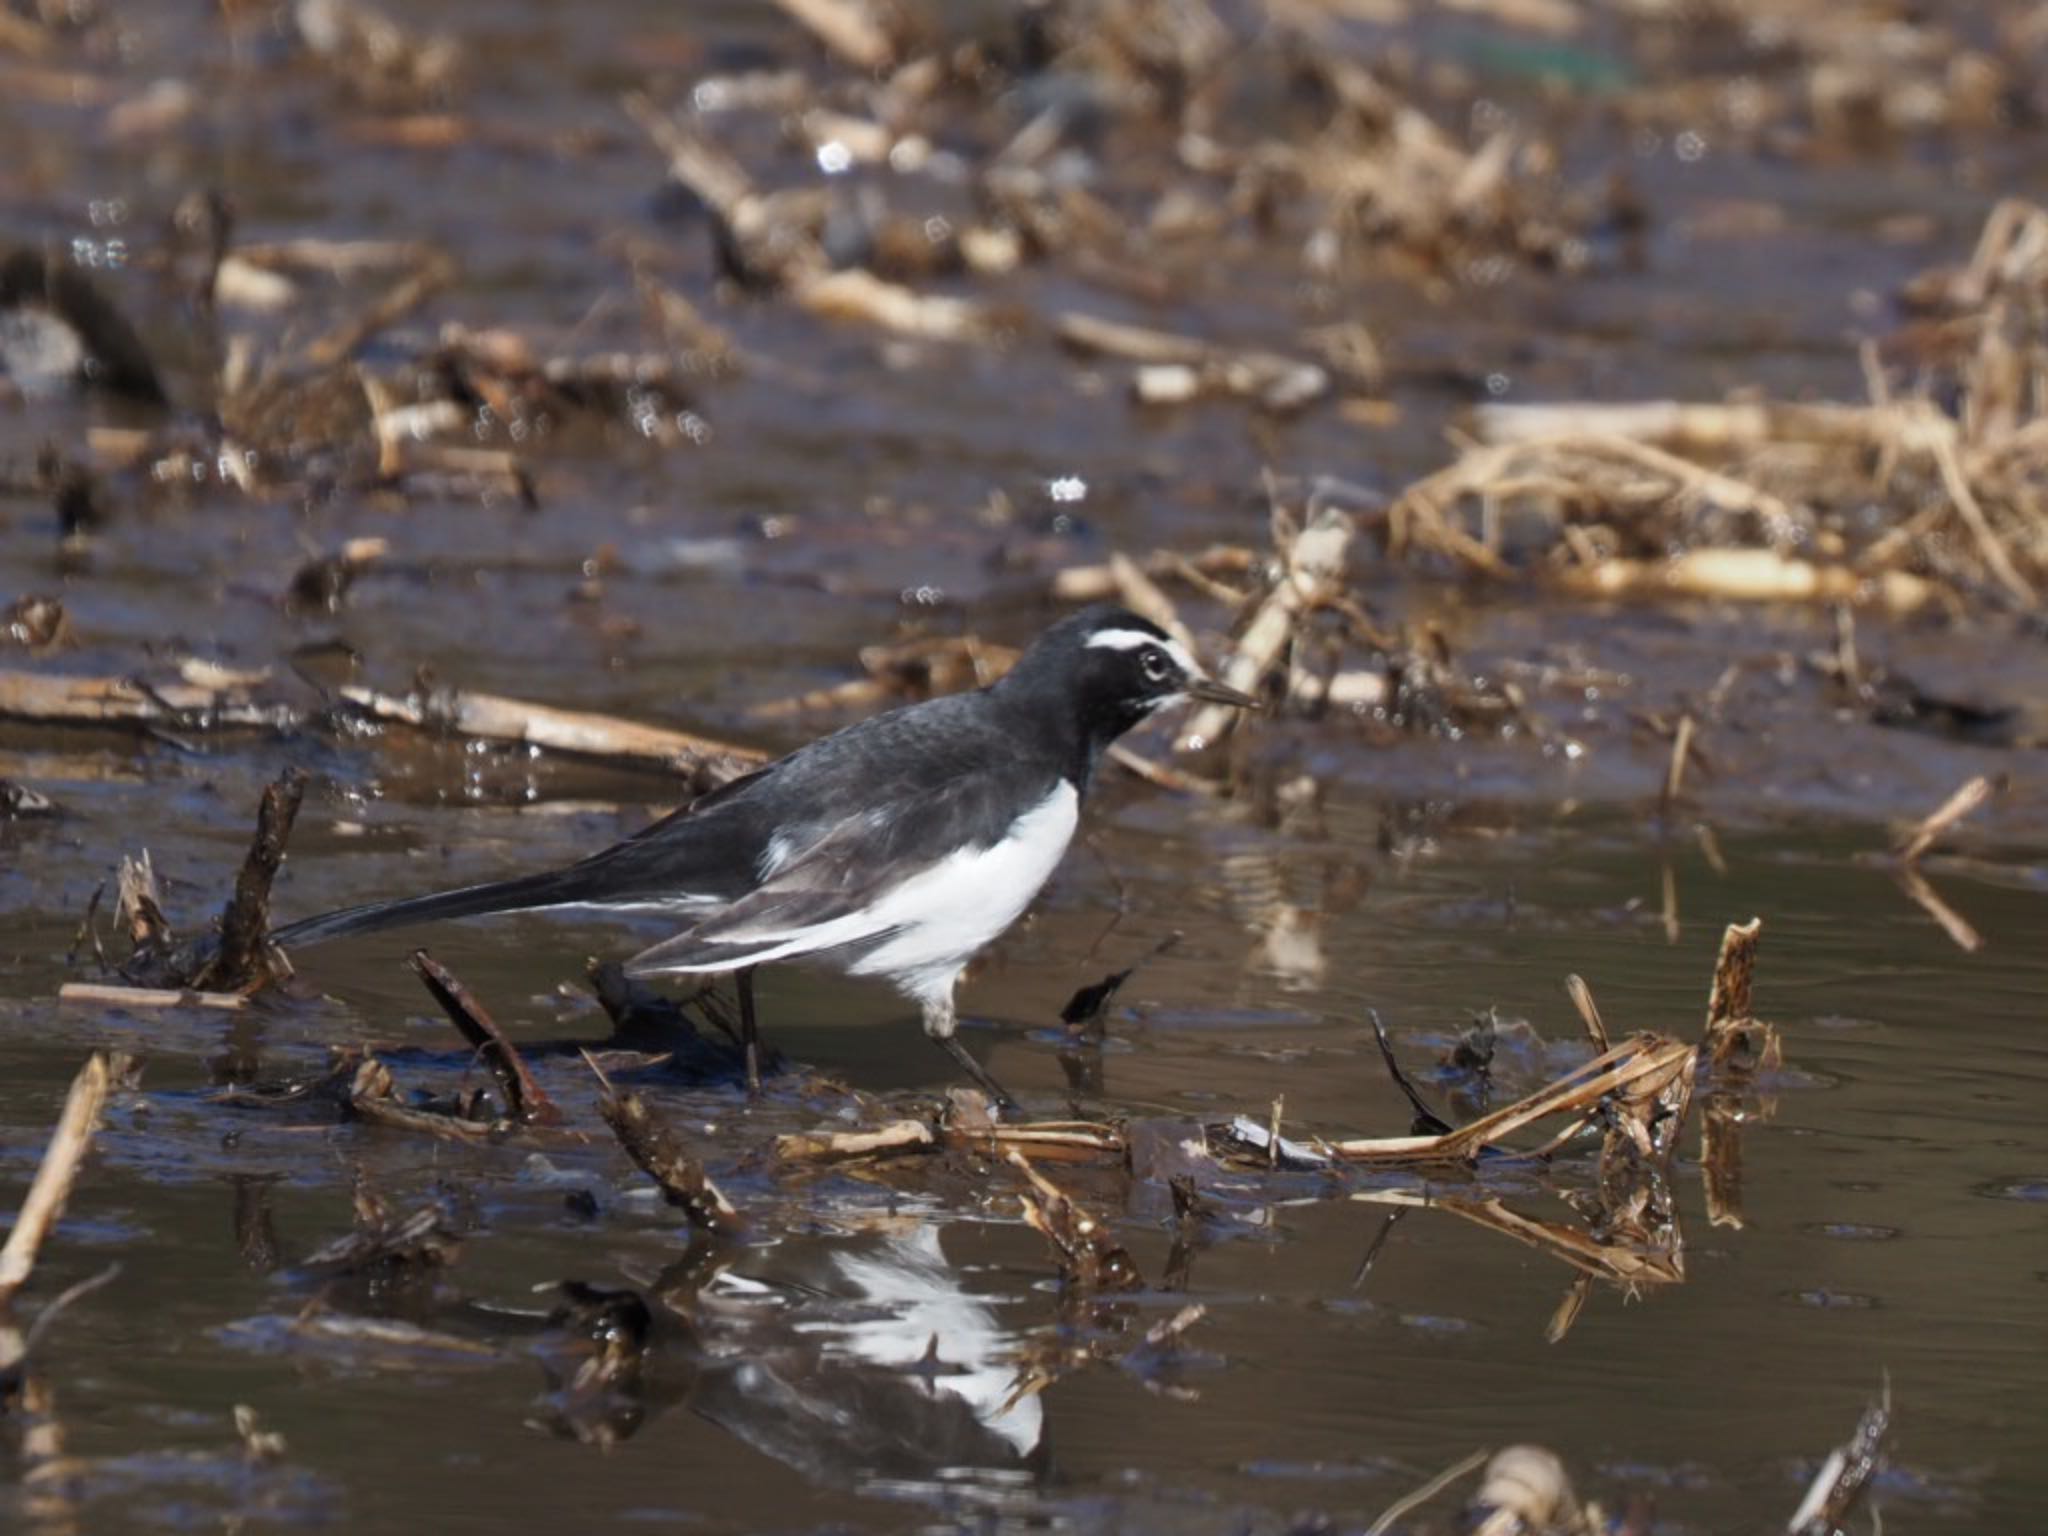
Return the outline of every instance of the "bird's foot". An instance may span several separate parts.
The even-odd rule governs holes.
[[[953,1035],[933,1037],[1005,1115],[1015,1115],[1021,1110],[1016,1100],[1001,1085]]]

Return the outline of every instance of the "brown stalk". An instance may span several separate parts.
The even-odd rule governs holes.
[[[432,996],[473,1049],[480,1054],[498,1082],[510,1119],[556,1125],[563,1118],[560,1111],[536,1080],[515,1045],[477,999],[453,974],[433,959],[425,949],[415,950],[410,958],[411,965]]]
[[[1101,1223],[1035,1169],[1018,1150],[1009,1147],[1005,1158],[1023,1175],[1028,1187],[1019,1195],[1025,1221],[1053,1245],[1064,1283],[1089,1291],[1142,1289],[1145,1281],[1128,1254]]]
[[[218,948],[192,979],[194,988],[228,992],[252,991],[280,974],[289,976],[289,965],[269,939],[269,895],[305,791],[307,775],[294,767],[265,789],[259,807],[257,829],[222,917]]]
[[[437,729],[479,739],[530,744],[557,751],[681,775],[699,793],[761,765],[762,753],[684,732],[590,712],[573,711],[481,692],[461,691],[400,697],[350,684],[338,692],[347,707],[368,718],[428,730]]]
[[[692,1225],[708,1232],[733,1236],[746,1230],[746,1220],[710,1179],[701,1162],[686,1150],[669,1127],[658,1120],[638,1093],[619,1092],[587,1051],[583,1057],[600,1082],[599,1111],[630,1158],[658,1185],[668,1203],[681,1209]]]
[[[1565,980],[1565,989],[1583,1023],[1596,1051],[1603,1053],[1611,1049],[1611,1043],[1589,984],[1577,974],[1569,974]]]
[[[451,1113],[415,1108],[398,1101],[395,1080],[388,1067],[374,1056],[368,1056],[357,1067],[348,1088],[346,1099],[350,1112],[364,1120],[391,1129],[469,1143],[484,1143],[503,1139],[503,1126],[497,1121],[467,1118]]]
[[[1898,848],[1897,853],[1900,862],[1909,867],[1915,865],[1940,837],[1985,804],[2005,787],[2004,776],[1977,775],[1963,783],[1938,807],[1913,828]]]
[[[1342,510],[1325,506],[1281,548],[1283,574],[1263,600],[1219,675],[1224,683],[1242,693],[1256,695],[1265,676],[1282,659],[1307,611],[1339,583],[1356,523]],[[1240,712],[1226,705],[1208,704],[1194,712],[1176,743],[1177,751],[1194,751],[1221,738]]]
[[[1499,1145],[1516,1132],[1551,1115],[1590,1112],[1606,1094],[1654,1092],[1669,1084],[1690,1062],[1693,1048],[1668,1037],[1644,1033],[1633,1037],[1524,1098],[1454,1130],[1438,1135],[1356,1138],[1335,1142],[1331,1150],[1342,1160],[1386,1165],[1471,1161],[1482,1150]]]

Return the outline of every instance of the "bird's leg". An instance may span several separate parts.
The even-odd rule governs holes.
[[[1001,1110],[1013,1113],[1019,1109],[1017,1102],[956,1038],[957,1014],[949,992],[944,998],[925,1001],[923,1005],[923,1026],[929,1038],[942,1047]]]
[[[753,984],[754,967],[748,966],[737,970],[735,977],[740,1015],[741,1036],[747,1089],[750,1096],[758,1097],[761,1091],[759,1042]]]

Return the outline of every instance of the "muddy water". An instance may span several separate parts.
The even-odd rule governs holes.
[[[1710,1225],[1690,1167],[1677,1180],[1688,1280],[1632,1303],[1598,1290],[1566,1341],[1543,1342],[1569,1270],[1440,1210],[1403,1217],[1359,1273],[1388,1209],[1315,1178],[1221,1194],[1178,1293],[1154,1288],[1113,1316],[1065,1315],[1005,1173],[775,1178],[752,1149],[830,1114],[829,1101],[648,1090],[693,1135],[762,1236],[707,1257],[604,1143],[468,1149],[211,1101],[222,1080],[310,1072],[333,1042],[379,1042],[410,1084],[453,1085],[463,1064],[386,940],[305,955],[309,996],[237,1016],[60,1009],[52,1000],[87,899],[121,854],[148,847],[188,928],[216,905],[263,782],[294,761],[318,775],[277,899],[287,915],[564,860],[641,825],[665,790],[645,777],[455,748],[122,738],[0,725],[0,771],[58,799],[62,820],[0,826],[0,1183],[19,1187],[83,1051],[112,1043],[147,1058],[35,1283],[40,1298],[118,1259],[122,1274],[57,1327],[44,1347],[69,1456],[55,1487],[0,1487],[0,1516],[33,1530],[330,1523],[349,1529],[944,1529],[993,1522],[1129,1530],[1273,1530],[1304,1510],[1353,1526],[1470,1449],[1536,1438],[1611,1504],[1646,1494],[1675,1530],[1753,1529],[1790,1511],[1803,1475],[1890,1376],[1901,1428],[1884,1491],[1889,1529],[2012,1531],[2047,1501],[2043,1092],[2048,822],[2038,758],[1841,721],[1799,660],[1833,632],[1797,613],[1552,609],[1423,586],[1363,558],[1363,590],[1391,613],[1437,617],[1462,653],[1521,680],[1544,732],[1503,742],[1405,738],[1346,720],[1265,725],[1253,794],[1227,805],[1104,783],[1090,841],[969,986],[970,1042],[1037,1109],[1069,1102],[1050,1024],[1072,990],[1182,934],[1121,996],[1086,1111],[1219,1117],[1272,1103],[1304,1130],[1396,1133],[1408,1121],[1365,1026],[1375,1008],[1424,1080],[1477,1010],[1502,1012],[1501,1089],[1519,1093],[1581,1052],[1560,979],[1587,976],[1612,1027],[1693,1031],[1723,921],[1765,918],[1760,1005],[1785,1030],[1787,1066],[1751,1102],[1743,1226]],[[1385,280],[1305,296],[1290,256],[1252,246],[1174,273],[1186,295],[1156,315],[1028,269],[994,295],[1254,337],[1355,305],[1412,373],[1393,424],[1366,428],[1328,411],[1273,425],[1220,405],[1155,417],[1126,410],[1119,381],[1032,339],[966,354],[880,341],[756,303],[716,312],[766,368],[705,391],[707,442],[671,451],[591,430],[536,455],[542,505],[257,504],[218,494],[122,509],[81,565],[58,565],[48,510],[24,496],[0,512],[0,595],[61,594],[77,639],[50,667],[124,673],[188,651],[247,667],[338,637],[392,684],[424,662],[450,681],[788,744],[834,720],[761,722],[752,706],[846,678],[851,654],[909,619],[1016,641],[1042,623],[1045,572],[1110,549],[1263,537],[1262,467],[1394,484],[1441,462],[1440,429],[1469,397],[1854,392],[1852,332],[1907,272],[1964,248],[1992,187],[2026,191],[2026,144],[1973,150],[1965,171],[1911,155],[1820,170],[1613,138],[1594,114],[1567,139],[1589,168],[1627,161],[1653,213],[1646,266],[1564,286],[1526,278],[1433,306]],[[138,8],[80,92],[12,94],[1,116],[0,235],[148,244],[191,185],[226,185],[251,237],[433,238],[458,254],[466,276],[389,347],[448,319],[517,326],[552,347],[648,346],[611,231],[666,243],[676,283],[711,304],[701,230],[670,217],[616,91],[809,52],[754,7],[445,5],[408,10],[469,44],[468,139],[440,152],[386,148],[367,114],[260,28],[226,40],[210,11]],[[631,937],[569,922],[513,919],[433,933],[433,949],[530,1042],[602,1033],[574,978]],[[762,1002],[783,1050],[867,1089],[937,1090],[943,1070],[889,995],[795,972],[768,979]],[[440,1195],[466,1237],[437,1294],[328,1292],[298,1262],[346,1228],[357,1171],[398,1208]],[[575,1369],[541,1319],[566,1278],[671,1297],[642,1399],[570,1413],[548,1375]],[[1928,873],[1984,941],[1967,954],[1903,895],[1874,852],[1968,773],[2002,770],[2016,783]],[[2048,695],[2044,653],[1993,636],[1870,628],[1865,656],[2003,702]],[[334,619],[291,617],[273,599],[307,549],[374,532],[394,553]],[[147,155],[107,141],[99,105],[174,73],[203,88],[199,115]],[[1164,1189],[1077,1172],[1076,1191],[1109,1207],[1148,1278],[1167,1273],[1172,1220]],[[1072,1368],[1013,1403],[1020,1361],[1131,1340],[1191,1299],[1209,1308],[1176,1349]],[[1642,721],[1717,696],[1684,813],[1649,815],[1666,748]],[[463,1341],[464,1350],[311,1341],[289,1325],[316,1298],[333,1313],[406,1318]],[[0,411],[0,458],[80,436],[102,409],[63,401]],[[135,263],[108,278],[171,357],[190,355],[187,317]],[[1518,1211],[1563,1220],[1571,1170],[1487,1181]],[[287,1438],[275,1464],[245,1466],[229,1415],[240,1402]],[[539,1068],[579,1125],[594,1123],[583,1069],[547,1055]],[[598,550],[609,549],[601,604],[570,599]],[[1768,238],[1734,215],[1761,203],[1785,212]]]

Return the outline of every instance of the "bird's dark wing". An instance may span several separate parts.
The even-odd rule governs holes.
[[[901,919],[884,905],[892,892],[962,852],[990,848],[1007,836],[1020,815],[1041,805],[1061,783],[1057,773],[1040,765],[983,762],[974,770],[934,784],[923,771],[868,782],[861,806],[827,825],[804,827],[802,845],[776,849],[778,860],[757,888],[674,937],[637,955],[627,965],[628,974],[724,970],[773,959],[871,946],[891,936]]]

